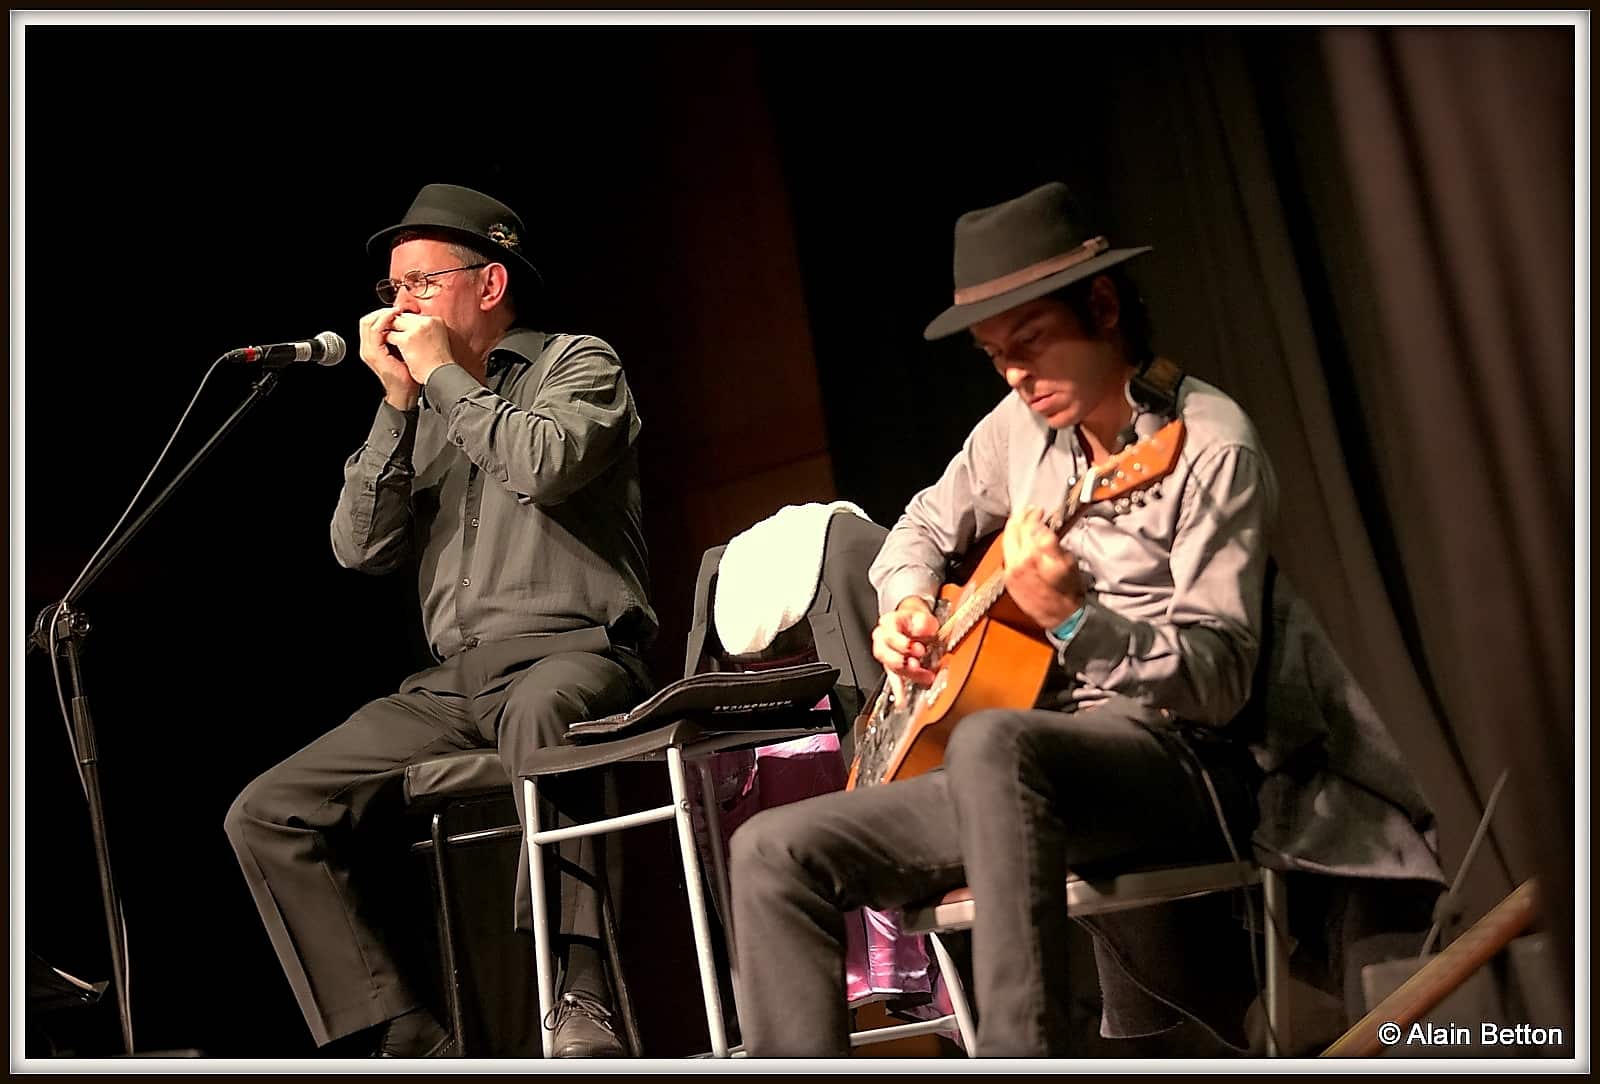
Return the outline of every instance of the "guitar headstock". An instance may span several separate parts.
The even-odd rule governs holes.
[[[1131,444],[1105,462],[1096,466],[1085,478],[1077,498],[1080,505],[1115,499],[1133,493],[1157,482],[1171,472],[1177,463],[1186,432],[1182,419],[1176,419],[1145,439]]]

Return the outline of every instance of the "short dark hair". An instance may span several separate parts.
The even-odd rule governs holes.
[[[1119,265],[1098,274],[1066,286],[1045,296],[1065,303],[1073,312],[1082,328],[1091,334],[1099,335],[1090,300],[1094,280],[1103,276],[1111,281],[1119,299],[1119,315],[1118,326],[1127,349],[1128,361],[1136,365],[1142,364],[1152,356],[1150,344],[1151,328],[1147,306],[1139,291],[1123,267]]]
[[[513,283],[510,276],[511,268],[500,254],[487,244],[480,248],[455,235],[422,228],[404,230],[394,235],[390,242],[391,250],[400,244],[415,240],[433,240],[443,242],[455,261],[462,265],[484,262],[495,262],[507,267],[507,284],[504,303],[511,314],[515,315],[516,311]]]

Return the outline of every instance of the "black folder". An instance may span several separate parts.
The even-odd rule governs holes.
[[[761,730],[811,726],[822,730],[832,724],[829,714],[812,710],[835,687],[840,670],[822,661],[761,671],[700,673],[672,683],[627,712],[575,724],[567,730],[569,741],[582,742],[625,737],[682,720],[691,720],[709,731]]]

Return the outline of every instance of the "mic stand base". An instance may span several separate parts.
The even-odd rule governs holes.
[[[72,730],[80,777],[85,790],[100,884],[102,906],[108,934],[112,974],[111,986],[114,990],[124,1051],[133,1054],[131,1017],[126,977],[127,965],[120,904],[110,863],[104,809],[99,780],[98,757],[88,697],[83,686],[80,659],[80,643],[91,627],[85,615],[64,603],[54,606],[48,623],[43,612],[35,627],[35,636],[44,635],[46,647],[54,629],[54,645],[66,658],[72,692],[70,707]]]

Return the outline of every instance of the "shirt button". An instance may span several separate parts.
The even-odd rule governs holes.
[[[458,434],[454,439],[454,443],[459,447],[464,446],[464,437]]]
[[[390,430],[390,435],[397,438],[401,436],[401,430],[392,428]]]
[[[480,640],[476,636],[470,637],[465,641],[465,646],[468,648],[474,648],[479,646]]]
[[[471,585],[471,581],[469,577],[464,577],[461,581],[461,586],[467,587]]]
[[[479,520],[476,516],[470,519],[470,527],[475,528],[479,527]]]

